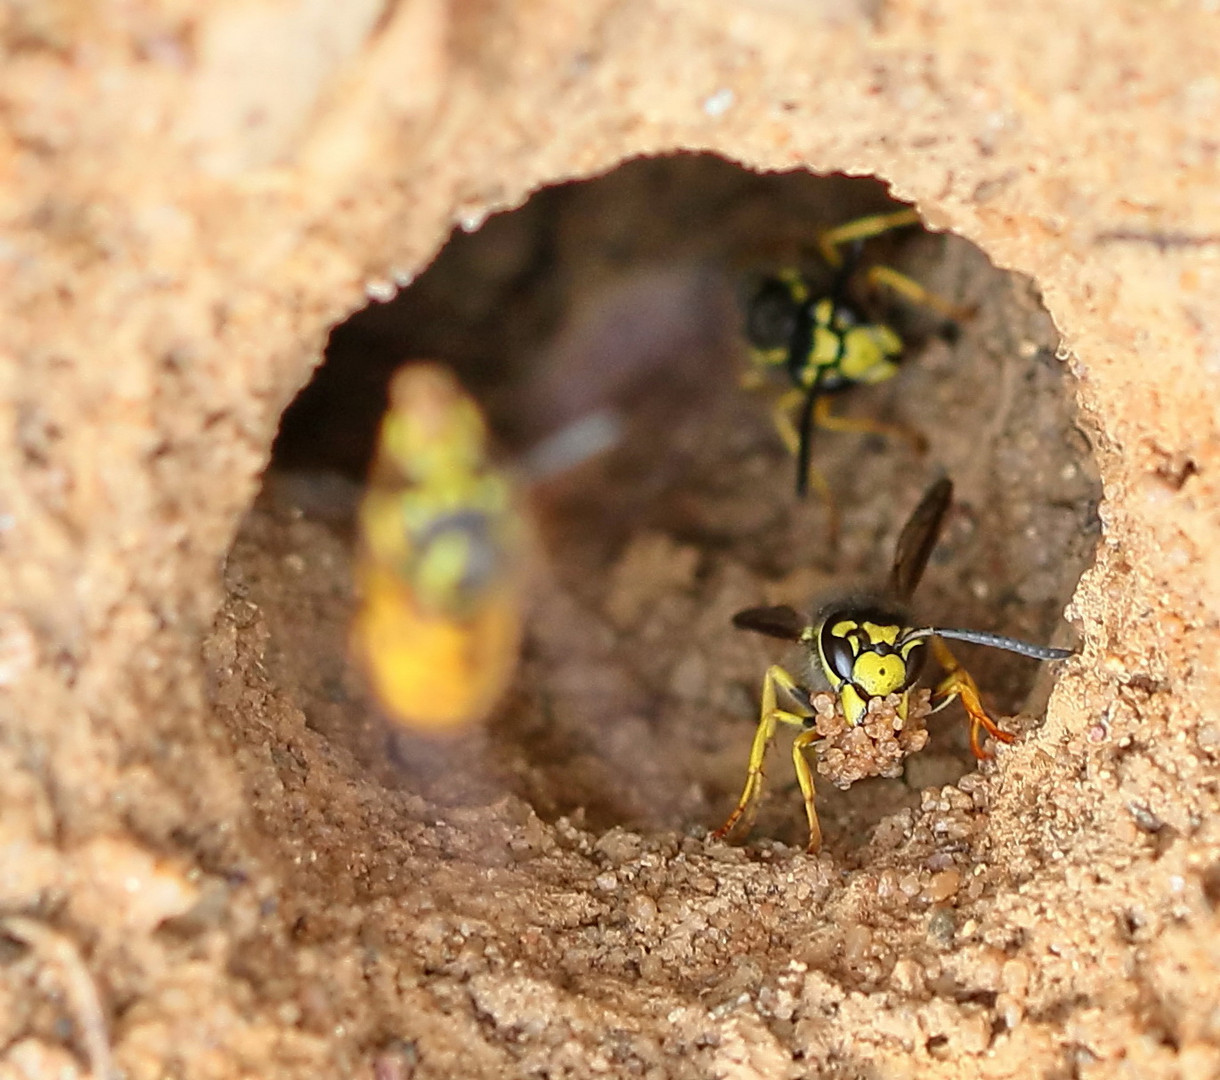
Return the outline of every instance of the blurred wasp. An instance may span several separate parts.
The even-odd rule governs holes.
[[[352,626],[352,648],[385,712],[408,727],[432,731],[451,730],[482,718],[500,698],[516,665],[521,634],[528,531],[511,478],[489,462],[486,427],[478,408],[447,370],[435,364],[414,364],[399,370],[389,386],[389,406],[382,421],[369,482],[359,510],[360,547],[355,569],[360,601]]]
[[[911,693],[931,652],[944,673],[933,692],[934,712],[959,697],[969,718],[971,751],[978,760],[989,756],[981,744],[981,732],[1007,744],[1015,737],[997,727],[984,710],[976,684],[944,643],[946,639],[984,645],[1040,660],[1061,660],[1073,655],[1070,650],[1035,645],[985,632],[918,625],[906,609],[936,544],[952,497],[952,482],[943,478],[929,488],[900,534],[887,586],[879,594],[831,602],[812,623],[788,605],[747,609],[733,616],[735,626],[802,644],[808,651],[811,669],[819,668],[838,698],[847,725],[853,727],[863,722],[871,700],[897,695],[897,716],[905,722]],[[759,724],[751,747],[746,782],[738,804],[724,825],[711,835],[722,840],[741,822],[751,823],[762,789],[764,757],[780,722],[803,729],[792,745],[793,762],[804,800],[809,827],[809,852],[820,850],[821,833],[814,803],[814,781],[805,751],[817,738],[811,689],[797,682],[782,666],[772,664],[764,676]]]
[[[430,732],[454,731],[486,717],[505,691],[517,667],[533,541],[524,494],[526,483],[571,467],[612,444],[619,434],[615,417],[592,412],[539,443],[512,471],[493,463],[485,421],[478,407],[444,366],[415,362],[400,369],[390,382],[388,408],[381,423],[368,485],[358,510],[359,544],[355,575],[360,600],[351,628],[351,648],[383,710],[405,727]]]
[[[837,534],[837,517],[828,484],[810,462],[813,426],[834,430],[901,435],[923,449],[923,439],[905,429],[875,421],[832,415],[830,397],[854,385],[881,383],[896,374],[905,343],[896,331],[884,322],[870,321],[848,295],[863,241],[893,230],[920,224],[916,210],[906,209],[857,219],[821,233],[818,242],[820,255],[835,274],[829,295],[820,296],[805,276],[793,268],[764,279],[747,304],[745,332],[752,366],[742,381],[747,390],[763,385],[772,373],[784,372],[792,386],[775,401],[773,417],[778,434],[797,461],[796,491],[803,498],[811,484],[830,508],[832,536]],[[870,286],[885,286],[911,302],[930,309],[952,321],[968,318],[972,311],[948,303],[896,269],[873,264],[863,274]],[[840,249],[852,245],[847,257]]]

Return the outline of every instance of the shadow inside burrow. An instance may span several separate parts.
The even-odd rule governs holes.
[[[518,210],[494,216],[473,232],[457,230],[429,268],[389,303],[374,303],[334,329],[323,366],[285,413],[265,488],[230,556],[229,571],[266,614],[268,671],[299,705],[311,727],[350,753],[368,781],[408,789],[439,805],[478,804],[515,793],[545,819],[577,814],[594,828],[687,829],[724,820],[743,778],[762,672],[772,659],[800,666],[799,653],[732,629],[729,619],[740,608],[773,601],[808,609],[818,596],[885,577],[898,530],[931,478],[952,476],[959,494],[916,601],[920,619],[1043,641],[1063,639],[1062,609],[1093,552],[1099,490],[1087,443],[1078,431],[1052,324],[1029,282],[994,269],[982,253],[958,238],[908,230],[871,240],[866,251],[975,313],[951,340],[924,314],[892,299],[884,311],[909,344],[897,377],[841,396],[836,411],[902,424],[927,439],[923,455],[900,439],[818,431],[813,452],[843,517],[839,543],[829,545],[827,505],[794,497],[794,464],[775,435],[767,398],[741,390],[743,282],[792,264],[829,289],[832,275],[814,253],[818,231],[893,205],[880,182],[796,173],[759,176],[708,154],[632,160],[604,177],[542,189]],[[437,742],[399,731],[377,715],[347,657],[353,513],[394,369],[413,357],[444,361],[483,405],[502,458],[510,462],[588,411],[611,405],[626,421],[616,448],[532,492],[545,558],[535,574],[520,671],[490,721],[456,739]],[[908,760],[904,779],[862,782],[845,793],[820,788],[824,832],[832,846],[852,846],[886,815],[917,802],[919,788],[952,782],[974,767],[959,707],[933,718],[931,747]],[[959,651],[999,714],[1042,705],[1046,683],[1034,661],[964,645]],[[784,746],[773,751],[772,784],[756,832],[800,844],[803,820]]]

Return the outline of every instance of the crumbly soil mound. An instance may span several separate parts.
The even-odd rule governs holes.
[[[852,726],[847,724],[837,697],[828,693],[814,695],[811,701],[817,717],[815,728],[822,738],[816,745],[818,773],[844,791],[857,781],[877,776],[894,779],[902,775],[906,757],[925,748],[929,739],[925,723],[931,711],[929,690],[922,689],[913,692],[905,717],[900,711],[899,695],[871,699],[860,725]]]

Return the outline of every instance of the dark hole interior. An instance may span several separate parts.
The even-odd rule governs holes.
[[[896,205],[878,181],[794,173],[758,176],[708,154],[634,160],[600,178],[549,187],[469,234],[458,229],[421,277],[388,303],[373,303],[333,330],[324,365],[285,414],[265,487],[229,558],[229,583],[263,608],[268,620],[267,664],[308,720],[374,780],[460,807],[515,792],[546,819],[575,814],[592,826],[687,830],[721,824],[741,788],[763,670],[778,659],[804,677],[799,649],[733,629],[729,619],[739,608],[780,602],[811,611],[817,599],[886,578],[898,531],[929,483],[943,472],[955,481],[958,496],[914,602],[921,621],[999,632],[1039,643],[1073,643],[1061,613],[1096,544],[1099,487],[1087,440],[1077,428],[1070,377],[1055,356],[1058,336],[1030,281],[995,269],[981,252],[962,239],[909,227],[866,242],[859,258],[892,267],[975,314],[955,325],[880,289],[860,301],[881,310],[908,346],[896,377],[837,396],[835,412],[902,425],[927,441],[921,453],[906,438],[817,430],[812,453],[842,516],[838,544],[829,543],[827,503],[794,497],[795,464],[772,426],[772,395],[745,390],[744,302],[763,274],[798,265],[817,288],[834,288],[834,274],[816,255],[819,231]],[[541,541],[521,665],[513,687],[488,723],[457,738],[434,742],[396,729],[376,713],[346,655],[354,507],[393,370],[417,357],[443,361],[482,404],[505,462],[590,410],[610,405],[625,419],[620,445],[532,492]],[[953,782],[974,768],[960,705],[932,717],[930,746],[907,760],[904,778],[818,788],[827,845],[845,855],[885,816],[918,803],[919,788]],[[963,644],[956,648],[1003,727],[1033,739],[1054,671],[1007,653]],[[804,823],[783,735],[769,767],[770,789],[753,835],[802,844]]]

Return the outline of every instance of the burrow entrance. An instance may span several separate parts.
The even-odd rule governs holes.
[[[365,783],[413,792],[440,807],[475,806],[516,794],[546,820],[569,816],[593,829],[690,830],[720,824],[740,789],[762,672],[773,657],[798,664],[794,652],[731,628],[734,610],[779,601],[805,608],[830,592],[885,576],[898,530],[931,479],[944,472],[957,484],[957,504],[916,599],[928,621],[991,630],[1041,642],[1072,643],[1061,614],[1097,542],[1099,486],[1087,441],[1076,428],[1071,381],[1055,355],[1058,337],[1032,283],[994,268],[982,253],[960,238],[907,229],[869,243],[865,251],[976,313],[953,332],[891,298],[889,316],[913,344],[898,377],[842,396],[836,411],[904,425],[927,439],[923,454],[901,439],[818,432],[814,459],[833,490],[843,522],[837,545],[829,544],[825,503],[793,498],[793,462],[775,435],[767,397],[743,391],[742,295],[752,275],[810,260],[818,230],[894,206],[879,182],[795,173],[759,176],[708,154],[633,160],[604,177],[542,189],[521,208],[454,235],[425,273],[390,302],[372,304],[333,331],[324,366],[286,413],[264,490],[229,557],[228,588],[264,613],[266,673]],[[621,446],[535,492],[546,557],[538,575],[522,664],[513,689],[486,727],[440,745],[397,731],[376,716],[345,654],[354,506],[393,369],[413,357],[448,363],[483,405],[506,459],[591,405],[612,401],[631,421]],[[844,794],[823,785],[820,807],[828,848],[846,860],[878,822],[918,802],[920,789],[954,782],[974,768],[959,706],[933,717],[930,747],[909,759],[903,779],[863,781]],[[1030,712],[1006,726],[1034,738],[1050,681],[1035,662],[964,645],[960,651],[997,713]],[[804,825],[784,745],[770,768],[771,788],[753,836],[801,845]]]

